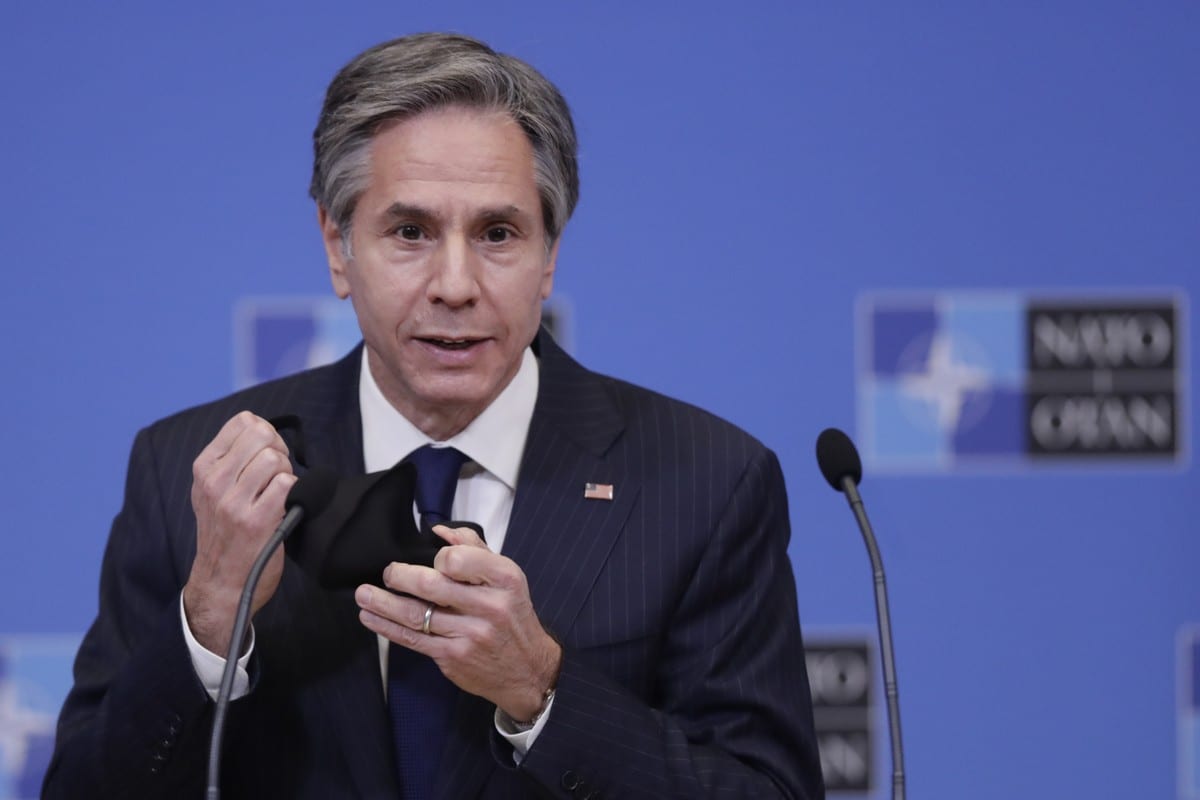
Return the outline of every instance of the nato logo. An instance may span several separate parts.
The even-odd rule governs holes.
[[[362,338],[351,303],[328,296],[285,298],[245,298],[236,307],[234,336],[235,386],[241,388],[335,361],[355,347]],[[570,305],[566,299],[556,296],[543,307],[543,323],[566,350],[570,351]]]
[[[1176,463],[1182,458],[1180,348],[1182,340],[1180,301],[1171,297],[1035,297],[1013,292],[947,293],[925,294],[874,294],[860,299],[858,319],[858,383],[859,429],[864,458],[877,470],[939,470],[1105,462]]]
[[[1187,626],[1180,631],[1178,638],[1177,704],[1178,734],[1178,795],[1181,800],[1200,800],[1200,626]]]
[[[351,304],[331,296],[291,298],[246,298],[240,302],[235,312],[235,386],[241,388],[335,361],[356,346],[361,337]]]
[[[40,796],[41,784],[52,753],[57,716],[71,684],[71,665],[80,640],[75,636],[0,636],[0,800],[33,800]]]

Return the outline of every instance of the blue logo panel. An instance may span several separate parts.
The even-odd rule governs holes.
[[[57,716],[71,684],[71,666],[80,641],[79,636],[0,636],[0,800],[34,800],[40,796],[41,784],[53,750]]]
[[[864,456],[872,465],[902,469],[949,469],[967,462],[983,463],[1020,457],[1024,451],[1023,336],[1024,311],[1019,297],[1010,294],[900,296],[868,300],[860,320],[860,335],[869,348],[866,371],[860,372],[860,418]]]
[[[860,449],[870,468],[883,471],[945,471],[984,468],[1023,468],[1035,462],[1061,465],[1100,461],[1144,464],[1181,462],[1185,419],[1181,393],[1182,301],[1172,297],[1035,298],[1012,292],[875,293],[860,300],[858,324],[858,396]]]
[[[361,338],[352,304],[333,297],[322,296],[305,298],[249,298],[241,302],[235,316],[235,383],[240,388],[332,362],[352,349]]]

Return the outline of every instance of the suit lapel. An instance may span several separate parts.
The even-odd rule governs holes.
[[[505,553],[522,567],[527,577],[534,606],[544,626],[561,639],[565,638],[625,523],[639,490],[617,466],[585,449],[550,423],[532,426],[514,508],[505,543]],[[613,500],[585,498],[585,487],[588,482],[613,485]]]
[[[559,638],[565,638],[627,520],[639,490],[622,466],[609,459],[610,449],[624,428],[623,418],[598,376],[584,369],[558,348],[544,331],[533,345],[540,358],[539,392],[522,461],[514,505],[505,538],[504,554],[516,561],[526,573],[534,606],[544,626]],[[488,744],[494,707],[476,698],[464,697],[457,708],[456,729],[477,732],[470,741],[460,740],[442,754],[448,783],[438,795],[445,800],[476,797],[495,766]],[[614,488],[613,500],[584,498],[586,483],[611,484]]]
[[[620,533],[640,489],[624,465],[609,452],[624,430],[625,421],[601,378],[581,367],[543,333],[536,344],[541,360],[540,391],[524,455],[513,512],[505,542],[505,552],[526,571],[534,604],[544,625],[561,638],[567,634]],[[586,498],[585,487],[590,483],[611,485],[613,492],[612,500]]]
[[[335,365],[330,379],[323,391],[315,391],[306,396],[299,414],[304,424],[303,434],[308,466],[329,468],[342,475],[359,474],[363,472],[363,437],[358,395],[358,388],[362,349],[361,345]]]

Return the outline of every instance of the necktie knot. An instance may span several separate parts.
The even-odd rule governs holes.
[[[423,527],[445,522],[451,519],[452,506],[459,474],[467,459],[463,453],[452,447],[439,448],[427,445],[413,452],[407,459],[416,469],[415,500]]]

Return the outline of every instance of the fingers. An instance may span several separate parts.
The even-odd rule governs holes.
[[[256,510],[272,519],[279,515],[279,510],[285,507],[286,499],[292,488],[300,478],[291,472],[289,463],[287,472],[279,472],[272,476],[264,489],[259,494],[255,500],[254,505]]]
[[[282,507],[287,491],[296,480],[287,456],[272,448],[265,448],[252,454],[247,464],[243,467],[230,492],[230,499],[256,508],[261,507],[277,510]],[[279,495],[278,490],[282,485],[284,494]],[[276,480],[280,478],[288,479],[283,481]]]
[[[249,412],[242,412],[230,419],[193,462],[192,504],[196,519],[196,551],[183,595],[188,624],[197,640],[212,652],[227,653],[230,628],[248,571],[283,514],[286,496],[297,479],[292,472],[285,443],[271,424]],[[255,612],[273,595],[283,571],[283,549],[271,558],[255,592],[251,610]]]
[[[397,595],[370,585],[358,587],[355,597],[360,607],[359,618],[364,627],[394,643],[432,658],[442,666],[445,659],[461,658],[474,641],[486,638],[488,627],[482,621],[421,599]]]
[[[258,453],[265,451],[287,458],[287,449],[278,434],[269,423],[249,412],[241,412],[226,423],[214,439],[198,456],[193,465],[194,478],[208,480],[212,485],[222,487],[231,486],[240,479],[245,469]]]
[[[541,706],[547,689],[554,686],[562,656],[561,646],[543,628],[534,611],[523,572],[510,560],[472,544],[446,546],[438,554],[437,569],[401,563],[390,564],[383,573],[385,589],[363,584],[355,593],[363,626],[394,643],[432,658],[444,675],[464,691],[485,698],[516,719],[530,719]],[[502,588],[495,583],[515,585],[518,589]],[[459,580],[451,575],[465,576],[468,580]]]
[[[467,635],[473,629],[475,621],[498,622],[511,615],[514,605],[528,605],[528,592],[517,593],[485,584],[479,580],[468,582],[458,580],[436,569],[394,561],[383,572],[385,589],[367,585],[360,586],[356,592],[356,600],[362,609],[411,630],[422,631],[425,612],[431,603],[436,607],[434,631],[441,636]],[[481,552],[493,559],[502,558],[489,552],[468,547],[463,549],[470,555]]]
[[[355,598],[361,609],[360,617],[367,626],[376,632],[386,635],[391,632],[394,636],[397,632],[393,626],[398,626],[421,635],[447,637],[451,638],[465,635],[473,625],[472,621],[452,609],[422,599],[395,594],[370,585],[362,585],[356,591]],[[429,621],[428,631],[426,627],[427,614]]]
[[[419,631],[400,624],[384,616],[362,607],[359,613],[359,618],[362,625],[373,633],[383,637],[393,643],[398,644],[420,653],[427,655],[431,655],[429,647],[435,637],[427,636]]]
[[[197,458],[194,467],[210,467],[220,464],[225,470],[236,470],[231,477],[235,478],[252,454],[267,446],[286,456],[288,452],[286,445],[275,429],[270,423],[248,411],[243,411],[228,420],[215,437]]]
[[[453,528],[439,524],[432,527],[434,533],[451,545],[468,545],[487,549],[487,545],[473,529],[465,527]]]
[[[527,591],[524,574],[512,559],[490,552],[470,529],[456,529],[456,531],[464,531],[481,544],[452,544],[439,550],[435,556],[433,569],[456,582],[475,585],[484,585],[512,591]]]
[[[271,424],[249,412],[241,412],[226,423],[211,443],[202,451],[193,464],[193,504],[198,507],[221,504],[236,511],[238,522],[259,526],[282,511],[283,501],[295,478],[279,479],[281,475],[291,476],[292,471],[285,443]]]
[[[393,592],[410,595],[419,601],[456,609],[470,604],[469,593],[465,591],[471,587],[462,584],[433,568],[394,561],[383,570],[384,585]]]

